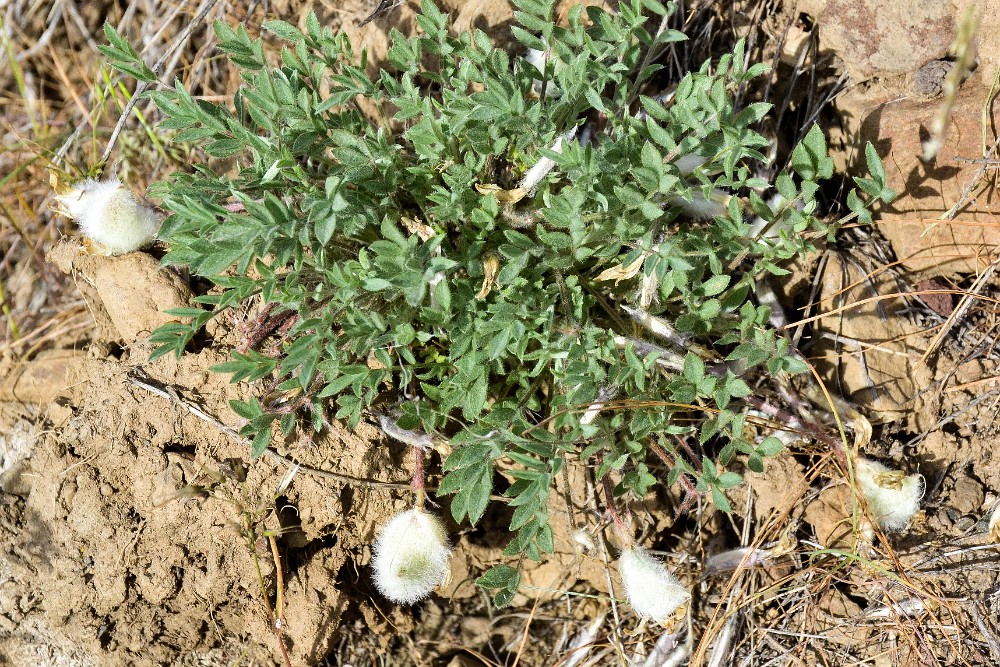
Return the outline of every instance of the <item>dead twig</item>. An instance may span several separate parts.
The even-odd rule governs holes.
[[[996,162],[993,158],[997,153],[998,147],[1000,147],[1000,136],[998,136],[989,150],[981,160],[981,166],[972,176],[968,183],[963,189],[958,201],[946,212],[941,217],[942,220],[953,220],[957,215],[960,209],[966,205],[969,201],[973,192],[976,190],[987,170],[996,168]],[[960,161],[960,157],[955,160]]]

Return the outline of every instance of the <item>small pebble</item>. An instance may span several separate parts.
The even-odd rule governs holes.
[[[923,66],[915,72],[912,78],[912,90],[915,95],[926,98],[933,98],[942,94],[944,81],[956,63],[942,60],[933,60]]]

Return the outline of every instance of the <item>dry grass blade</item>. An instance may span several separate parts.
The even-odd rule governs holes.
[[[944,82],[944,100],[932,121],[929,138],[923,142],[923,152],[921,157],[924,162],[929,162],[935,159],[944,142],[944,135],[961,81],[968,75],[975,61],[975,49],[972,43],[975,35],[977,24],[974,7],[969,5],[959,22],[957,34],[950,50],[957,65],[952,68]]]

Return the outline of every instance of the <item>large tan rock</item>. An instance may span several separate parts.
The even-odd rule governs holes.
[[[873,142],[885,165],[888,183],[900,195],[891,205],[880,209],[879,227],[906,268],[926,276],[949,276],[980,271],[996,257],[1000,240],[1000,225],[996,216],[1000,209],[1000,196],[991,185],[990,171],[981,172],[982,144],[982,113],[989,91],[975,75],[961,87],[949,118],[943,147],[935,160],[925,164],[921,159],[922,141],[928,138],[934,115],[939,112],[941,101],[911,98],[886,100],[844,99],[841,107],[849,109],[848,117],[863,117],[853,143],[859,156],[865,142]],[[960,200],[971,186],[973,191],[952,221],[940,219]],[[1000,112],[994,109],[990,128],[1000,121]],[[857,171],[865,171],[859,163]],[[973,183],[978,172],[980,180]]]
[[[947,2],[929,2],[922,0],[827,0],[819,19],[823,48],[831,49],[839,55],[854,80],[858,81],[888,73],[900,74],[913,72],[929,61],[944,57],[953,39],[956,25],[954,8]]]
[[[927,89],[922,79],[934,72],[935,62],[944,58],[965,12],[971,7],[977,27],[973,44],[977,57],[977,70],[985,82],[993,81],[1000,67],[1000,0],[955,0],[936,2],[919,0],[798,0],[794,8],[796,12],[816,19],[820,28],[820,49],[836,54],[856,84],[877,77],[879,85],[895,88],[900,95],[927,95]],[[785,43],[797,42],[797,31],[793,25]],[[928,66],[931,71],[918,75],[919,70]]]
[[[164,268],[150,255],[143,253],[131,253],[120,257],[108,258],[96,266],[94,283],[112,322],[124,342],[130,343],[147,338],[157,327],[177,319],[161,312],[167,309],[191,306],[190,301],[193,295],[189,287],[176,273]]]
[[[921,409],[931,397],[920,392],[933,381],[933,373],[927,365],[918,363],[927,341],[919,336],[921,327],[909,319],[903,311],[908,305],[903,299],[892,296],[900,291],[892,276],[873,264],[862,264],[861,259],[832,253],[823,272],[819,299],[820,311],[833,313],[818,319],[815,345],[811,350],[811,357],[821,378],[829,389],[864,409],[865,415],[875,422],[894,421],[908,414],[924,428],[931,428],[936,410]]]
[[[961,17],[968,7],[972,7],[977,23],[976,39],[978,63],[978,72],[985,82],[992,82],[1000,68],[1000,0],[951,0],[956,10],[955,15]]]

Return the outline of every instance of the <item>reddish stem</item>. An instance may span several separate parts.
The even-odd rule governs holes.
[[[688,511],[693,504],[695,500],[699,495],[692,481],[688,478],[687,473],[681,473],[678,477],[678,481],[685,490],[685,496],[681,503],[677,508],[676,517],[680,517],[684,512]],[[674,468],[676,465],[676,460],[672,457],[657,443],[651,440],[647,443],[650,449],[669,468]]]
[[[221,205],[229,212],[236,213],[247,211],[243,202],[232,202]],[[255,199],[253,203],[263,203],[264,199]]]
[[[623,541],[631,542],[634,541],[628,526],[631,517],[626,514],[625,519],[620,512],[614,496],[614,487],[609,471],[601,479],[607,506],[607,511],[613,522],[616,531]],[[604,460],[604,455],[602,451],[598,451],[595,456],[599,468]]]
[[[765,413],[794,427],[798,427],[807,431],[818,440],[829,446],[833,452],[844,466],[848,467],[848,457],[846,449],[841,441],[831,436],[819,425],[813,422],[806,421],[780,408],[754,396],[747,396],[744,400],[753,407]]]
[[[420,510],[424,510],[425,488],[424,459],[424,452],[421,447],[413,446],[414,462],[414,471],[411,483],[416,497],[416,507]]]

